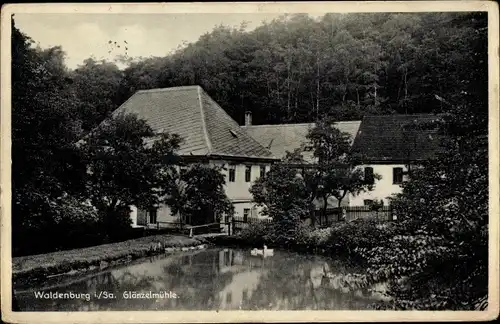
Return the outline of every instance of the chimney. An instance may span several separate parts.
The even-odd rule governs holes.
[[[252,112],[250,111],[246,111],[245,114],[245,126],[249,126],[252,125]]]

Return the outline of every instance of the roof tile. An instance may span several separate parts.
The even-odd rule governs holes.
[[[135,114],[140,118],[145,120],[156,133],[164,131],[177,134],[183,139],[179,153],[183,155],[206,155],[235,156],[262,158],[273,158],[271,152],[265,148],[250,136],[199,86],[185,86],[170,88],[144,90],[138,91],[113,113],[115,115],[120,113]]]
[[[263,146],[270,149],[274,156],[281,158],[284,158],[287,151],[292,152],[296,149],[304,149],[308,142],[307,137],[308,131],[314,127],[315,123],[303,123],[300,124],[259,125],[243,126],[242,127],[245,131],[259,142]],[[348,133],[353,141],[361,122],[362,121],[344,121],[335,123],[335,125],[340,131]],[[306,162],[311,162],[314,160],[312,151],[303,151],[302,154]]]
[[[368,116],[364,117],[353,145],[353,152],[361,155],[367,161],[413,161],[426,159],[435,155],[440,149],[440,140],[442,136],[437,134],[437,130],[433,129],[426,129],[408,130],[404,127],[413,123],[421,124],[430,122],[439,118],[439,115],[431,114],[417,114],[413,115],[390,115]]]

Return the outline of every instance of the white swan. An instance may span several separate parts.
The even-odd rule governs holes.
[[[251,250],[251,255],[253,256],[257,256],[262,255],[263,257],[272,256],[273,256],[274,252],[274,250],[272,249],[268,249],[266,245],[265,244],[263,250],[255,248]]]
[[[263,254],[263,250],[260,250],[255,248],[251,250],[251,255],[254,256],[262,255]]]
[[[264,245],[263,254],[265,256],[273,256],[274,252],[274,250],[272,249],[268,249],[266,245]]]

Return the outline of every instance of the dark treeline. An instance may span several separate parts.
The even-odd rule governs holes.
[[[199,84],[236,120],[242,124],[246,109],[254,112],[254,124],[309,122],[325,115],[341,120],[360,119],[364,114],[417,113],[440,111],[447,107],[435,99],[435,95],[452,100],[463,86],[462,81],[471,75],[473,53],[471,40],[482,26],[477,27],[471,14],[457,13],[374,13],[355,14],[327,14],[316,20],[305,14],[285,16],[262,25],[251,32],[245,31],[244,24],[239,28],[217,26],[211,32],[201,36],[198,41],[184,46],[171,55],[134,61],[122,72],[113,63],[96,61],[90,58],[74,71],[69,73],[74,81],[73,88],[82,103],[78,110],[86,130],[93,126],[138,90],[143,89]]]

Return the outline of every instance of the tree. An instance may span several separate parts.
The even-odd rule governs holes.
[[[389,278],[393,281],[390,293],[395,299],[388,307],[399,309],[455,309],[472,310],[487,302],[488,284],[488,86],[486,14],[474,13],[461,18],[459,26],[469,31],[463,41],[470,50],[457,57],[458,61],[467,60],[471,66],[471,75],[463,77],[463,81],[453,97],[445,115],[433,124],[443,136],[443,151],[425,162],[422,168],[414,170],[402,193],[396,196],[391,203],[398,218],[395,224],[396,235],[376,249],[361,252],[368,260],[372,279],[379,280]]]
[[[295,169],[299,178],[303,181],[305,187],[305,191],[304,193],[306,198],[307,204],[310,208],[309,217],[311,221],[311,226],[315,228],[316,222],[316,207],[313,203],[320,196],[319,185],[320,178],[318,175],[318,171],[315,165],[308,164],[305,160],[302,154],[302,149],[298,148],[291,152],[287,151],[283,162],[288,165]]]
[[[162,133],[156,135],[145,121],[138,119],[133,115],[118,115],[107,120],[79,143],[82,158],[86,163],[88,170],[86,177],[86,192],[92,204],[99,210],[104,231],[108,235],[113,235],[120,226],[130,226],[130,205],[146,209],[159,204],[164,196],[171,190],[175,175],[174,165],[178,162],[176,152],[182,140],[175,134]]]
[[[23,245],[23,238],[29,236],[35,240],[46,236],[48,229],[57,235],[58,225],[52,204],[63,195],[78,195],[83,191],[82,180],[85,169],[78,156],[74,143],[80,134],[79,120],[71,118],[76,114],[76,100],[70,89],[72,81],[64,64],[64,53],[60,47],[56,47],[43,50],[32,46],[33,41],[17,29],[12,17],[12,162],[12,211],[13,247],[16,252],[24,249],[24,253],[34,252],[35,248],[46,247],[53,243],[45,239],[39,239],[44,242],[35,247]],[[75,202],[74,208],[84,208],[68,197],[67,201]]]
[[[98,62],[91,58],[83,62],[76,70],[72,71],[72,76],[74,81],[72,88],[79,103],[78,112],[79,119],[82,121],[82,126],[85,131],[89,131],[95,127],[100,123],[114,110],[121,104],[118,99],[119,89],[122,78],[122,73],[115,64],[103,61]]]
[[[252,186],[250,190],[254,200],[258,204],[263,207],[263,214],[273,218],[274,234],[279,242],[282,237],[284,243],[292,237],[301,221],[308,217],[311,209],[309,195],[306,185],[302,177],[298,175],[298,170],[286,162],[273,164],[270,170],[263,178],[259,178]]]
[[[374,181],[366,181],[363,173],[361,169],[356,167],[355,162],[350,153],[350,138],[349,134],[339,131],[334,125],[332,120],[326,118],[317,122],[315,126],[308,132],[307,137],[313,147],[314,155],[317,160],[316,168],[317,186],[318,196],[322,198],[323,204],[323,217],[327,220],[327,215],[328,199],[333,196],[337,201],[339,209],[342,201],[348,194],[356,195],[367,190],[373,190]],[[373,174],[373,180],[378,180],[381,178],[378,174]]]
[[[175,188],[170,195],[166,198],[165,203],[172,207],[172,211],[181,215],[183,222],[192,225],[198,225],[211,223],[220,221],[223,215],[233,215],[234,211],[234,207],[226,195],[224,187],[226,183],[221,167],[213,166],[198,163],[190,166],[186,170],[181,172],[176,181]]]

